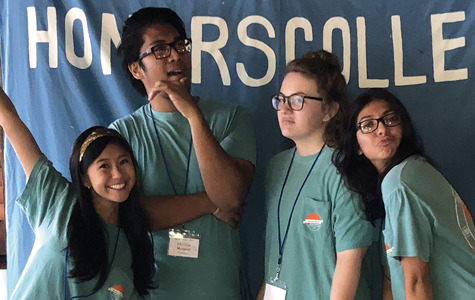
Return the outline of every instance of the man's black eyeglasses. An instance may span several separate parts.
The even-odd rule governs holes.
[[[191,39],[181,39],[170,43],[160,43],[152,47],[139,55],[139,61],[150,54],[154,54],[156,59],[162,59],[171,56],[171,48],[175,49],[179,54],[187,53],[191,51]]]

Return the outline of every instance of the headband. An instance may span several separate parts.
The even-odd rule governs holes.
[[[110,129],[102,128],[101,128],[94,131],[89,135],[81,146],[79,156],[79,162],[82,162],[82,159],[85,152],[92,142],[93,142],[97,139],[106,136],[111,136],[122,137],[115,131]]]

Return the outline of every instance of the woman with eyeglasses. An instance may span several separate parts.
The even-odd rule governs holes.
[[[267,212],[265,266],[265,280],[257,299],[315,300],[326,299],[371,299],[371,275],[365,263],[365,275],[360,277],[363,259],[368,248],[373,242],[373,227],[366,219],[357,195],[346,188],[331,161],[331,157],[341,132],[341,127],[346,115],[346,82],[340,70],[338,59],[332,54],[322,50],[315,52],[310,52],[287,64],[279,95],[272,97],[272,103],[277,115],[282,135],[294,142],[295,146],[274,156],[268,165],[266,177],[266,198]]]
[[[374,203],[373,207],[386,213],[383,233],[386,246],[392,291],[394,299],[415,299],[419,300],[432,299],[473,299],[475,292],[475,230],[472,219],[465,205],[451,185],[447,181],[430,163],[420,138],[416,133],[408,113],[400,101],[391,93],[382,89],[372,89],[360,95],[352,104],[348,126],[334,158],[334,162],[352,190],[358,192],[367,204]]]

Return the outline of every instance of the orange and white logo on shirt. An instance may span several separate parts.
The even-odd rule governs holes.
[[[303,224],[306,224],[309,229],[313,231],[318,231],[320,228],[323,222],[318,214],[316,212],[308,215],[307,216],[305,220],[304,219]]]
[[[121,285],[113,285],[113,286],[108,288],[108,290],[110,293],[110,299],[113,300],[120,300],[124,297],[123,292],[124,294],[124,287]]]
[[[462,234],[470,247],[475,253],[475,232],[472,231],[473,225],[473,221],[472,217],[465,204],[455,190],[452,187],[452,194],[454,198],[455,205],[455,209],[457,222]]]
[[[392,252],[393,251],[393,247],[389,247],[389,245],[385,243],[386,254],[389,256]]]
[[[463,201],[461,201],[462,203],[464,214],[465,217],[468,221],[473,222],[472,216],[471,215],[467,207]]]

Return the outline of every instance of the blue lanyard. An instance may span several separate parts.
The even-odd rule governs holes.
[[[296,151],[296,147],[292,156],[289,167],[286,174],[282,187],[279,199],[277,212],[278,230],[279,250],[278,265],[276,269],[276,275],[275,280],[278,280],[281,269],[283,253],[284,247],[289,230],[294,210],[300,194],[302,191],[304,186],[321,154],[324,147],[325,147],[326,143],[324,143],[321,149],[315,159],[302,184],[298,192],[293,205],[289,218],[285,233],[283,241],[281,235],[280,212],[280,207],[284,189],[293,163]]]
[[[156,126],[155,119],[153,116],[151,105],[150,106],[150,116],[151,116],[154,127],[155,132],[158,140],[162,158],[164,163],[167,174],[170,182],[174,191],[175,195],[179,195],[178,194],[172,179],[165,156],[162,144],[161,139]],[[183,194],[186,195],[188,179],[191,156],[192,148],[192,135],[190,138],[188,156],[187,161],[187,165],[185,179],[185,183],[184,190]]]

